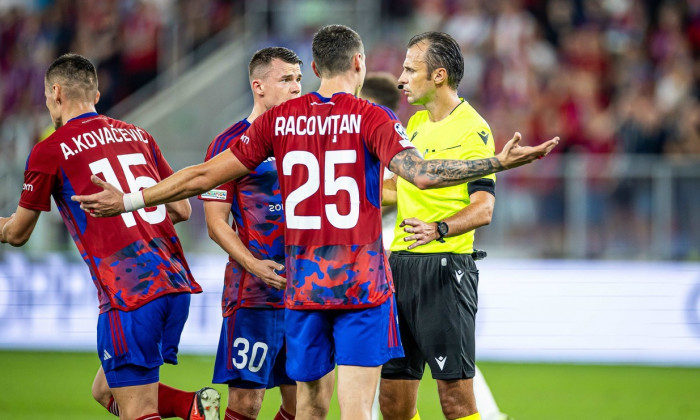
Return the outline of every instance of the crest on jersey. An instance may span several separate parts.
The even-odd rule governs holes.
[[[202,194],[201,195],[202,198],[218,200],[226,200],[227,194],[227,190],[222,190],[214,189]]]

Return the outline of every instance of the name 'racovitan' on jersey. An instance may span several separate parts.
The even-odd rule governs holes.
[[[88,113],[72,119],[45,140],[36,145],[29,156],[25,170],[25,182],[19,205],[30,210],[49,211],[51,195],[82,257],[88,266],[98,293],[100,313],[113,309],[133,310],[162,295],[181,292],[194,293],[201,292],[201,288],[193,279],[174,228],[164,205],[139,210],[108,218],[94,218],[87,215],[70,196],[92,194],[102,190],[89,180],[93,174],[126,192],[131,192],[152,186],[173,172],[150,134],[138,127],[94,113]]]
[[[381,190],[383,169],[399,151],[413,147],[406,137],[404,129],[392,111],[346,93],[338,93],[327,99],[314,92],[281,104],[259,117],[230,149],[247,168],[253,169],[270,156],[275,156],[283,202],[286,225],[285,233],[287,272],[286,306],[292,308],[307,309],[325,309],[369,307],[383,303],[393,292],[393,284],[382,244],[381,229]]]

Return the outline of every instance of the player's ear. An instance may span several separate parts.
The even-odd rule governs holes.
[[[360,72],[362,70],[363,64],[363,58],[362,53],[358,52],[353,57],[353,65],[356,71]]]
[[[311,64],[312,69],[315,75],[319,78],[321,77],[319,72],[314,61],[312,61]]]
[[[251,82],[251,88],[255,95],[262,96],[264,95],[264,89],[260,79],[253,79]]]
[[[58,104],[61,104],[62,98],[62,90],[61,86],[57,83],[52,84],[52,92],[54,101]]]
[[[445,68],[439,68],[433,71],[433,73],[432,78],[435,84],[438,85],[445,83],[447,80],[447,73]]]
[[[96,105],[98,103],[101,96],[100,92],[98,89],[96,92],[94,103]]]

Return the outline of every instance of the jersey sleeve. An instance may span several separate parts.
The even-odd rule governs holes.
[[[55,165],[51,164],[52,160],[44,157],[41,149],[35,148],[28,158],[24,176],[24,182],[20,198],[19,205],[24,208],[31,210],[44,211],[51,211],[51,194],[58,182]]]
[[[388,168],[390,162],[396,154],[403,150],[407,149],[414,148],[407,136],[403,126],[393,113],[378,106],[371,110],[370,118],[368,120],[366,130],[369,134],[365,141],[370,153],[378,157],[382,164]]]
[[[231,204],[233,203],[234,181],[231,181],[215,188],[205,193],[199,195],[198,198],[203,201],[214,201],[225,202]],[[226,150],[231,143],[236,143],[231,141],[232,138],[223,137],[226,131],[215,138],[210,144],[206,153],[204,161],[208,161],[218,155],[222,150]]]
[[[225,202],[229,204],[233,204],[234,186],[234,181],[230,181],[211,190],[205,193],[200,194],[198,197],[200,200],[204,201]]]
[[[465,139],[466,147],[465,152],[461,158],[465,160],[469,160],[489,158],[495,156],[495,146],[493,136],[487,124],[470,132]],[[477,191],[485,191],[495,195],[495,186],[496,174],[494,173],[468,183],[468,193],[471,194]]]
[[[490,128],[487,126],[482,126],[468,133],[464,140],[465,145],[464,152],[460,158],[467,160],[490,158],[495,156],[495,146],[492,134]],[[484,177],[485,178],[495,179],[495,174],[491,174]]]
[[[252,124],[241,136],[239,140],[231,144],[230,149],[240,162],[251,171],[255,170],[264,160],[273,155],[272,141],[272,126],[270,123],[272,112],[267,112],[255,119]]]
[[[168,177],[173,174],[173,170],[167,161],[164,157],[159,147],[152,137],[151,138],[149,134],[149,141],[152,147],[153,155],[160,178],[162,180]]]

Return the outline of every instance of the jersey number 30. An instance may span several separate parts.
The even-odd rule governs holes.
[[[141,176],[135,177],[131,170],[132,166],[147,164],[146,160],[142,153],[134,153],[132,154],[125,154],[117,156],[128,186],[128,192],[136,192],[143,188],[147,188],[154,185],[158,182],[149,176]],[[107,158],[103,158],[89,164],[90,169],[94,175],[103,174],[105,181],[111,184],[121,191],[124,192],[115,172]],[[157,224],[162,222],[168,214],[164,205],[159,205],[153,210],[139,209],[138,214],[143,220],[151,224]],[[120,214],[128,228],[136,225],[135,218],[133,212]]]
[[[350,210],[348,214],[343,215],[338,212],[337,204],[325,204],[325,215],[330,224],[339,229],[349,229],[356,226],[359,218],[359,191],[357,182],[354,178],[347,176],[335,177],[335,171],[336,165],[345,164],[354,164],[357,158],[355,150],[333,150],[325,152],[325,163],[323,185],[323,194],[327,196],[335,195],[340,191],[346,191],[349,195]],[[293,166],[302,165],[308,169],[308,177],[307,181],[289,194],[285,202],[285,215],[287,228],[296,229],[321,229],[321,215],[299,215],[295,213],[296,206],[317,192],[320,187],[320,165],[316,156],[307,151],[290,151],[283,158],[283,174],[291,177]]]

